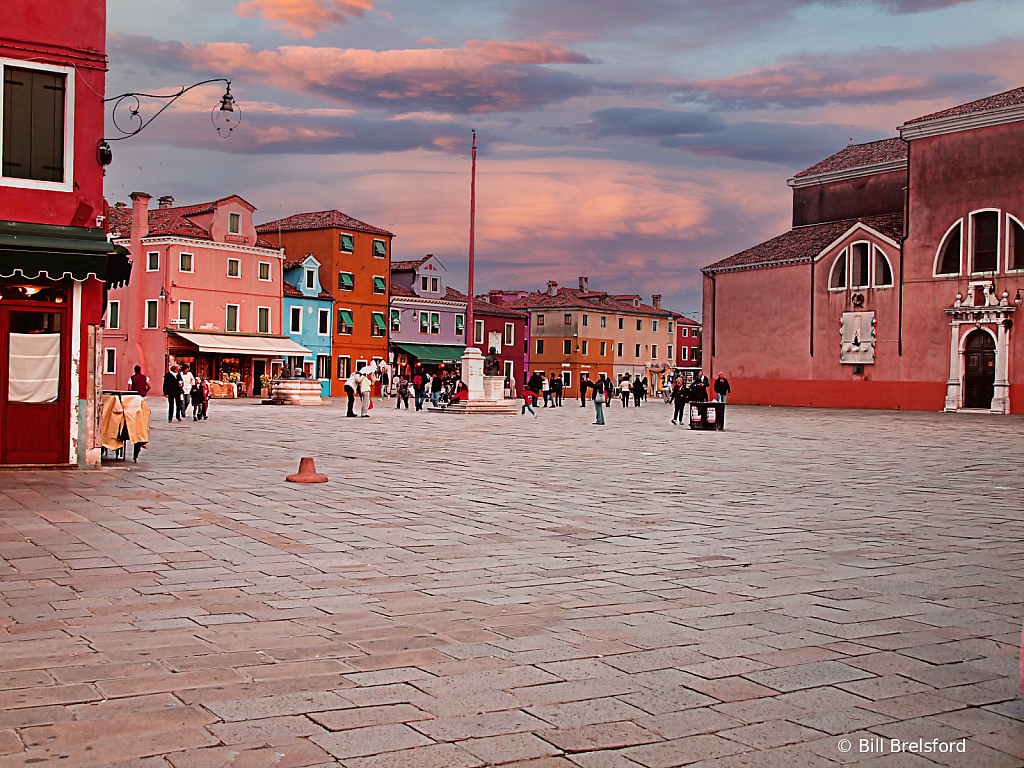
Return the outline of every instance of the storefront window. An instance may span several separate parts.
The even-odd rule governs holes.
[[[29,283],[8,283],[0,282],[0,300],[31,301],[63,303],[66,298],[66,287],[60,284],[44,283],[33,284]]]

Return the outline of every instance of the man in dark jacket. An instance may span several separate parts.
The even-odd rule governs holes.
[[[169,371],[165,373],[163,384],[163,394],[168,400],[169,413],[168,418],[169,424],[173,421],[176,412],[179,423],[182,419],[182,415],[184,408],[183,399],[183,387],[182,378],[177,365],[172,365]]]
[[[644,386],[640,378],[638,377],[633,380],[632,390],[634,398],[634,403],[635,407],[640,407],[644,391]]]
[[[674,406],[673,424],[684,424],[686,409],[688,389],[682,377],[676,379],[672,390],[671,399]]]
[[[586,407],[587,393],[591,384],[588,379],[581,376],[579,387],[579,394],[581,403],[580,407]]]
[[[722,373],[719,373],[718,377],[714,383],[714,389],[717,401],[725,404],[727,400],[727,396],[731,391],[729,383]]]
[[[550,384],[554,399],[554,403],[556,407],[562,407],[562,399],[563,381],[560,375],[552,376]]]
[[[134,373],[129,380],[129,388],[145,398],[151,389],[149,381],[149,377],[141,373],[141,366],[137,365],[134,368]]]

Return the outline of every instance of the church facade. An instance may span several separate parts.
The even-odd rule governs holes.
[[[1014,325],[1024,290],[1024,87],[911,120],[898,127],[899,137],[849,147],[788,180],[793,192],[793,226],[789,232],[703,268],[704,370],[712,378],[724,372],[733,386],[729,402],[804,406],[1024,413],[1024,338]]]

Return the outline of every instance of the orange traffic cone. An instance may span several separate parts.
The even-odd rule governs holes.
[[[329,481],[327,476],[317,473],[315,468],[314,459],[311,457],[301,457],[299,468],[297,473],[286,477],[286,481],[300,483],[320,483]]]

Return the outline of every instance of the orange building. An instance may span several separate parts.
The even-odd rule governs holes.
[[[311,253],[320,264],[319,276],[321,285],[331,291],[335,301],[332,333],[333,367],[331,396],[342,396],[344,381],[353,370],[373,360],[380,362],[387,360],[388,344],[387,317],[389,300],[390,266],[392,233],[357,220],[336,210],[296,215],[258,225],[257,230],[261,237],[285,248],[286,258],[295,259]]]

